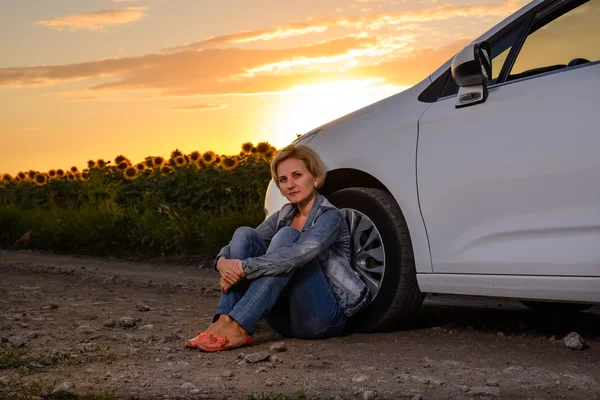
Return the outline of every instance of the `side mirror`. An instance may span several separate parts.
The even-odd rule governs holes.
[[[491,81],[492,71],[491,49],[488,42],[483,41],[471,43],[456,55],[451,64],[451,70],[453,78],[459,87],[458,98],[455,108],[460,108],[485,102],[488,95],[487,84]]]

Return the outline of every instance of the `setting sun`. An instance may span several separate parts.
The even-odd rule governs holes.
[[[384,84],[378,80],[372,79],[350,80],[311,85],[296,86],[281,95],[277,105],[269,111],[267,120],[270,127],[266,130],[273,132],[269,139],[275,146],[283,146],[296,138],[296,134],[303,134],[323,124],[406,89],[406,87]]]

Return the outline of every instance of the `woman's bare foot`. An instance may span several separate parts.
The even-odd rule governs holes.
[[[213,323],[210,327],[205,330],[204,332],[208,334],[213,335],[220,331],[220,330],[233,320],[227,315],[221,314],[218,319],[218,320]]]
[[[230,346],[234,347],[240,344],[245,341],[249,334],[245,329],[234,320],[229,317],[230,316],[225,316],[228,321],[216,334],[221,337],[228,339]]]

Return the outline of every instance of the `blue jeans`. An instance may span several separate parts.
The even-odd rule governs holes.
[[[275,331],[283,336],[305,339],[319,339],[336,336],[342,333],[347,318],[334,295],[317,259],[313,260],[295,270],[286,274],[270,276],[261,276],[252,280],[244,279],[232,287],[227,294],[221,293],[220,302],[215,315],[215,320],[222,314],[228,315],[250,333],[254,333],[260,320],[264,319]],[[230,246],[230,258],[243,260],[247,258],[260,256],[279,248],[293,244],[300,237],[300,231],[290,227],[284,227],[275,234],[268,248],[259,233],[253,228],[243,227],[237,229],[233,236]]]

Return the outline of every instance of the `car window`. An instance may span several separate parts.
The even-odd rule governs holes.
[[[590,0],[566,12],[562,10],[552,14],[543,15],[537,19],[518,54],[507,80],[512,80],[596,61],[600,60],[600,47],[598,43],[600,36],[600,0]]]

